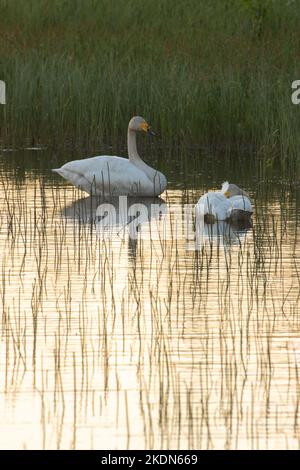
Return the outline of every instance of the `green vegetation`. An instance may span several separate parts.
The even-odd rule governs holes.
[[[291,82],[299,78],[300,13],[299,0],[212,0],[146,0],[51,0],[0,0],[0,78],[7,82],[7,106],[0,106],[0,129],[2,142],[17,144],[27,141],[59,146],[90,147],[124,141],[128,119],[134,114],[144,115],[159,132],[165,145],[204,145],[252,151],[263,164],[272,168],[278,163],[285,169],[300,166],[300,107],[291,103]]]

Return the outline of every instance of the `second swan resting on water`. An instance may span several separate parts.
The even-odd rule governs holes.
[[[141,131],[150,134],[154,134],[145,119],[136,115],[130,120],[128,128],[128,153],[129,159],[115,156],[99,156],[68,162],[60,168],[53,170],[77,187],[85,191],[91,195],[104,196],[118,196],[122,195],[133,196],[158,196],[166,189],[167,181],[163,174],[147,165],[140,157],[137,150],[136,141],[136,134]]]
[[[246,221],[250,219],[253,211],[250,199],[247,193],[234,184],[224,182],[220,191],[211,191],[201,196],[196,206],[196,213],[204,217],[205,222],[209,223],[213,223],[218,220],[221,221]]]

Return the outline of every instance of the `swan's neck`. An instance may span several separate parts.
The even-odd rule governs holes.
[[[137,167],[141,170],[152,180],[155,175],[157,171],[153,169],[144,162],[139,155],[137,150],[136,137],[136,132],[129,129],[128,130],[128,152],[129,160]]]
[[[128,130],[128,152],[129,160],[133,163],[134,163],[142,161],[139,155],[137,150],[136,137],[136,132],[129,129]]]
[[[128,154],[130,162],[142,171],[148,178],[153,186],[154,194],[160,194],[165,188],[167,183],[165,177],[161,173],[147,165],[140,157],[137,150],[136,139],[136,132],[132,131],[133,130],[128,129]]]

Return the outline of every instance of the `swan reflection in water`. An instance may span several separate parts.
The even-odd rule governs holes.
[[[92,196],[77,200],[65,207],[62,211],[63,216],[68,219],[77,220],[79,223],[95,225],[96,229],[97,235],[106,238],[116,235],[121,237],[128,232],[130,239],[136,239],[142,226],[154,220],[159,220],[168,212],[166,203],[161,197],[129,197],[125,196],[105,198],[101,197],[90,197]]]
[[[252,225],[251,221],[233,222],[218,221],[211,224],[206,223],[203,217],[199,216],[193,217],[192,210],[182,211],[182,205],[175,205],[167,206],[166,202],[160,197],[131,197],[122,196],[115,198],[88,197],[77,200],[65,207],[62,211],[63,216],[69,219],[75,220],[82,224],[89,224],[96,228],[97,236],[103,239],[128,237],[130,241],[135,241],[140,237],[150,239],[154,242],[162,239],[185,238],[189,241],[187,245],[188,250],[194,249],[198,250],[207,244],[228,247],[239,244]],[[188,226],[188,230],[183,229]],[[186,216],[187,220],[182,219]]]

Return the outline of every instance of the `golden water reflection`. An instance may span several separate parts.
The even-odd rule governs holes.
[[[108,237],[100,233],[95,223],[93,202],[68,187],[56,187],[29,179],[17,187],[13,181],[2,182],[0,207],[1,295],[2,316],[1,347],[0,444],[2,448],[173,449],[299,448],[299,364],[300,354],[299,314],[299,253],[297,215],[292,205],[287,219],[283,205],[275,200],[258,203],[253,227],[242,231],[228,227],[215,234],[206,226],[202,232],[201,246],[193,250],[193,240],[175,236],[174,226],[183,225],[183,193],[172,189],[161,198],[168,210],[142,223],[135,241],[117,227]],[[192,207],[197,199],[192,191],[185,195]]]

